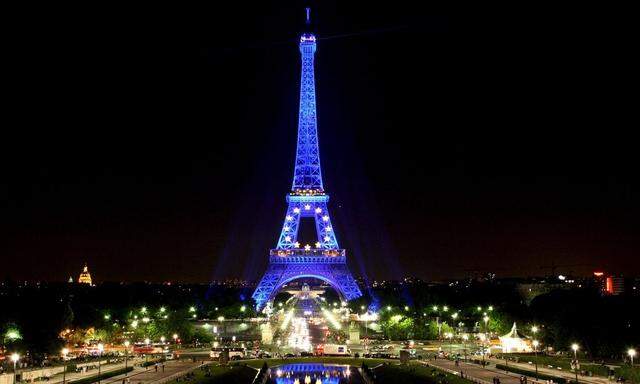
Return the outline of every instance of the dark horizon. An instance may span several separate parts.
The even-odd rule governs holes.
[[[324,180],[336,232],[354,275],[377,279],[413,276],[429,280],[461,277],[478,272],[494,272],[499,276],[546,276],[554,263],[560,272],[586,276],[596,269],[615,274],[639,275],[640,257],[637,145],[630,132],[631,100],[626,98],[631,53],[620,38],[624,26],[545,15],[461,17],[435,8],[423,10],[401,4],[363,7],[323,1],[312,10],[317,34],[316,77],[320,146]],[[6,170],[0,185],[3,273],[0,278],[36,281],[75,279],[86,261],[97,281],[163,281],[204,282],[232,277],[257,280],[266,268],[268,252],[275,245],[284,214],[293,171],[300,67],[296,43],[304,12],[299,6],[261,4],[255,8],[221,10],[203,40],[209,48],[132,43],[124,32],[103,40],[88,35],[34,49],[28,43],[10,47],[12,72],[3,155]]]

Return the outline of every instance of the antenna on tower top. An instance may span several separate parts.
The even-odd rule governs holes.
[[[310,25],[310,7],[307,7],[305,8],[306,12],[306,24],[309,25]]]

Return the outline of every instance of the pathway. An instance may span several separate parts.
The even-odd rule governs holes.
[[[421,361],[424,365],[433,366],[458,375],[462,372],[468,377],[490,383],[492,383],[494,378],[498,378],[501,384],[520,384],[519,376],[507,374],[503,371],[499,371],[490,369],[485,369],[476,364],[469,364],[461,362],[456,366],[454,361],[439,358],[436,360]]]
[[[163,371],[162,366],[158,366],[157,372],[154,366],[146,367],[137,367],[134,371],[129,373],[126,377],[130,379],[130,384],[144,384],[162,382],[168,381],[174,377],[180,376],[188,372],[201,366],[203,364],[202,360],[194,363],[190,360],[177,360],[175,361],[169,361],[165,362]],[[125,379],[125,375],[120,375],[108,379],[102,380],[102,383],[107,384],[112,384],[121,383]],[[209,364],[212,362],[204,362],[205,364]]]
[[[566,378],[568,380],[575,381],[575,373],[564,370],[552,369],[538,364],[538,369],[539,373],[555,376]],[[597,376],[591,376],[593,377],[578,375],[578,381],[580,382],[598,384],[607,384],[611,382],[608,378]],[[516,363],[512,361],[509,361],[508,365],[511,366],[532,371],[531,376],[535,376],[535,365],[531,365],[527,363]],[[494,364],[505,364],[505,360],[490,358],[487,360]]]

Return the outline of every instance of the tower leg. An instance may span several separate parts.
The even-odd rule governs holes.
[[[355,280],[348,269],[346,263],[314,263],[304,262],[302,263],[274,264],[270,264],[265,274],[261,280],[252,296],[256,303],[257,310],[262,310],[275,296],[280,288],[285,284],[293,280],[306,277],[319,279],[328,283],[337,291],[341,298],[348,301],[363,296]]]
[[[267,269],[267,270],[255,290],[252,296],[256,303],[256,309],[259,311],[263,309],[266,305],[275,295],[279,287],[279,283],[282,279],[283,273],[286,267],[285,265],[279,264],[270,264]]]

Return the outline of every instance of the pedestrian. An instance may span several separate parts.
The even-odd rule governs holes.
[[[165,365],[163,362],[162,367],[162,372],[166,371],[165,370]]]
[[[158,364],[156,364],[158,363],[154,364],[155,372],[158,372]]]

